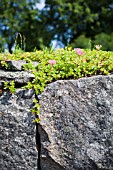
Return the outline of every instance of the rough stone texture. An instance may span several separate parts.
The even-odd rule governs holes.
[[[35,136],[36,134],[35,129],[35,125],[33,122],[34,117],[30,111],[33,105],[33,102],[34,94],[33,90],[25,90],[17,89],[16,93],[15,94],[11,94],[8,92],[3,92],[0,96],[0,170],[37,170],[37,158],[38,158],[35,141]]]
[[[2,65],[0,61],[0,88],[2,88],[4,84],[4,82],[11,82],[13,79],[15,83],[19,88],[19,86],[21,87],[25,85],[26,84],[28,83],[26,82],[30,82],[34,79],[34,75],[29,71],[23,71],[23,65],[26,64],[27,64],[27,62],[23,60],[9,60],[4,62],[8,63],[7,64],[7,69],[3,66]],[[38,64],[38,62],[32,62],[32,64],[36,67]]]
[[[0,70],[0,81],[1,87],[3,83],[7,81],[10,82],[11,82],[13,79],[15,83],[22,86],[23,85],[30,81],[32,81],[34,79],[34,75],[29,72],[25,71],[16,71],[18,72],[8,71]]]
[[[113,74],[108,76],[96,76],[88,78],[83,78],[76,80],[62,80],[52,83],[48,85],[43,94],[39,96],[41,107],[41,114],[40,116],[41,120],[40,124],[39,129],[41,136],[41,143],[42,147],[41,154],[41,160],[42,170],[113,170]]]

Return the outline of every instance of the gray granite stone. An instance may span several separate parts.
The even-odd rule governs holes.
[[[16,84],[21,84],[21,86],[27,83],[28,82],[33,80],[34,79],[34,75],[29,72],[25,71],[12,71],[0,70],[0,87],[4,85],[2,84],[7,81],[7,82],[11,82],[13,79]]]
[[[76,80],[60,80],[56,82],[49,84],[43,93],[39,97],[41,108],[39,131],[41,135],[41,162],[42,170],[105,170],[113,170],[113,74],[108,76],[96,76],[88,78],[83,78]]]
[[[0,170],[37,170],[37,162],[38,154],[37,152],[35,138],[36,134],[35,123],[33,123],[34,118],[35,118],[30,111],[30,110],[33,106],[34,91],[32,90],[27,90],[17,89],[16,93],[15,94],[11,94],[8,92],[3,92],[2,96],[1,94],[0,96]]]

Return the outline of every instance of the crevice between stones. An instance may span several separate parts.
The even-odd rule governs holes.
[[[38,151],[38,155],[37,166],[37,170],[42,170],[41,167],[40,154],[41,156],[41,145],[40,134],[38,128],[39,130],[38,126],[39,128],[39,124],[37,122],[36,124],[36,147]],[[37,117],[38,117],[38,116],[37,115]]]
[[[16,89],[24,87],[24,86],[28,84],[24,82],[15,82],[15,87]],[[4,82],[9,82],[10,83],[13,79],[9,81],[5,80],[7,81],[0,81],[0,89],[4,90]],[[6,91],[6,90],[5,89],[5,91]]]
[[[39,123],[36,123],[36,146],[38,153],[37,166],[37,170],[42,170],[41,167],[41,139],[39,131]],[[38,98],[38,97],[35,92],[35,97],[37,101],[39,101]],[[34,116],[37,118],[40,116],[36,115]]]

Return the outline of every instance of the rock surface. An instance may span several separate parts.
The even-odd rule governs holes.
[[[16,93],[15,94],[11,94],[8,92],[3,92],[0,96],[0,170],[37,170],[37,159],[38,157],[36,147],[35,138],[36,134],[35,125],[33,122],[34,117],[30,111],[30,110],[33,106],[34,91],[32,90],[27,90],[17,89]]]
[[[41,162],[42,170],[113,170],[113,74],[108,76],[96,76],[88,78],[83,78],[76,80],[62,80],[52,83],[48,85],[43,94],[39,96],[41,107],[41,112],[40,116],[41,120],[39,128],[39,131],[41,135]]]
[[[7,81],[7,82],[11,82],[13,79],[15,83],[19,86],[19,85],[22,86],[26,84],[28,83],[26,82],[32,81],[34,79],[34,75],[29,72],[25,71],[16,71],[18,72],[14,71],[16,72],[10,71],[8,71],[0,70],[0,84],[2,84]]]
[[[4,82],[11,82],[12,80],[14,81],[16,86],[21,87],[25,85],[29,82],[30,82],[34,79],[34,75],[29,71],[27,71],[23,70],[23,67],[26,63],[27,65],[27,62],[23,60],[7,60],[9,61],[5,61],[7,65],[7,69],[4,65],[3,67],[0,61],[0,88],[2,88],[4,84]],[[35,68],[38,64],[38,62],[33,62],[31,63]]]

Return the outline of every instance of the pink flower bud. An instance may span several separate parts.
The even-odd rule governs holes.
[[[56,64],[56,60],[49,60],[48,63],[52,65],[55,65]]]
[[[85,53],[79,48],[74,48],[74,49],[78,55],[83,55]]]

